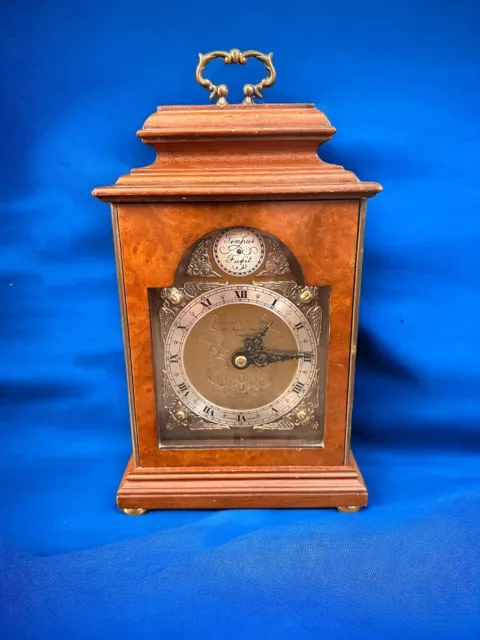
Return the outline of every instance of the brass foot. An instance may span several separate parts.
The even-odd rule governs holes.
[[[354,513],[359,511],[362,507],[363,506],[356,505],[354,506],[338,506],[337,509],[339,512],[346,513]]]
[[[122,510],[126,515],[133,516],[139,516],[145,514],[147,511],[147,509],[139,508],[123,508]]]

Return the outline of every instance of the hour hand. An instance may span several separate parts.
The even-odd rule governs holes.
[[[265,335],[274,322],[272,321],[261,330],[258,334],[251,336],[245,336],[243,340],[245,351],[249,354],[253,355],[259,353],[264,349],[263,344],[263,339]]]

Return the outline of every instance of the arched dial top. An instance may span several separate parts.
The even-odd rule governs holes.
[[[167,376],[174,392],[185,406],[205,420],[226,426],[249,427],[275,421],[289,412],[305,397],[315,377],[317,364],[317,343],[309,321],[296,305],[278,293],[262,286],[246,285],[226,285],[205,292],[193,300],[178,313],[167,335],[165,347],[165,363]]]

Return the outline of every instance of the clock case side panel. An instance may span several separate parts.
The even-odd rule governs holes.
[[[350,339],[353,311],[353,291],[354,269],[357,249],[358,201],[284,202],[181,204],[127,204],[119,206],[119,245],[121,249],[120,265],[125,291],[125,325],[128,335],[126,345],[131,385],[132,428],[137,467],[172,467],[207,468],[217,465],[234,468],[249,467],[336,466],[345,464],[348,374],[350,362]],[[159,451],[158,447],[148,292],[149,288],[172,286],[179,261],[193,241],[214,229],[234,225],[243,225],[261,229],[279,238],[298,256],[305,269],[307,281],[322,286],[329,286],[332,277],[340,278],[341,290],[335,292],[334,305],[341,307],[341,322],[335,322],[333,342],[342,353],[341,361],[330,363],[329,375],[336,377],[333,386],[327,389],[328,404],[336,419],[327,423],[325,448],[320,450],[304,449],[247,449]],[[321,263],[317,255],[323,247],[327,249],[328,259],[334,261],[323,273],[318,271]],[[310,243],[305,243],[305,237],[310,237]]]
[[[131,360],[131,350],[129,330],[123,265],[120,236],[120,232],[118,216],[118,209],[116,205],[111,205],[111,215],[115,258],[120,309],[121,323],[125,362],[129,413],[133,455],[132,460],[136,466],[140,466],[139,446],[133,383]]]
[[[366,216],[366,211],[367,203],[366,199],[359,200],[358,215],[358,227],[355,266],[352,320],[351,324],[350,345],[350,354],[348,380],[347,403],[347,417],[346,432],[344,452],[344,464],[349,464],[350,460],[353,456],[351,449],[351,441],[354,395],[354,390],[356,363],[357,348],[359,321],[360,301],[363,263]]]

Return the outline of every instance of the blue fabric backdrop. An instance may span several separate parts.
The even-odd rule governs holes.
[[[479,293],[479,4],[473,0],[356,0],[279,2],[169,2],[142,0],[3,0],[0,9],[2,92],[1,104],[0,241],[1,522],[0,637],[10,639],[158,638],[264,639],[480,638]],[[342,163],[365,180],[379,180],[386,190],[369,204],[354,424],[354,448],[371,493],[370,507],[356,515],[317,510],[277,511],[164,512],[131,519],[115,510],[114,494],[130,450],[123,356],[108,206],[89,197],[93,186],[108,184],[131,167],[149,163],[153,154],[133,134],[158,104],[206,103],[208,95],[193,82],[197,51],[236,47],[274,51],[279,81],[266,95],[267,102],[316,102],[338,129],[337,137],[321,151],[325,160]],[[261,69],[217,67],[212,74],[239,87]]]

